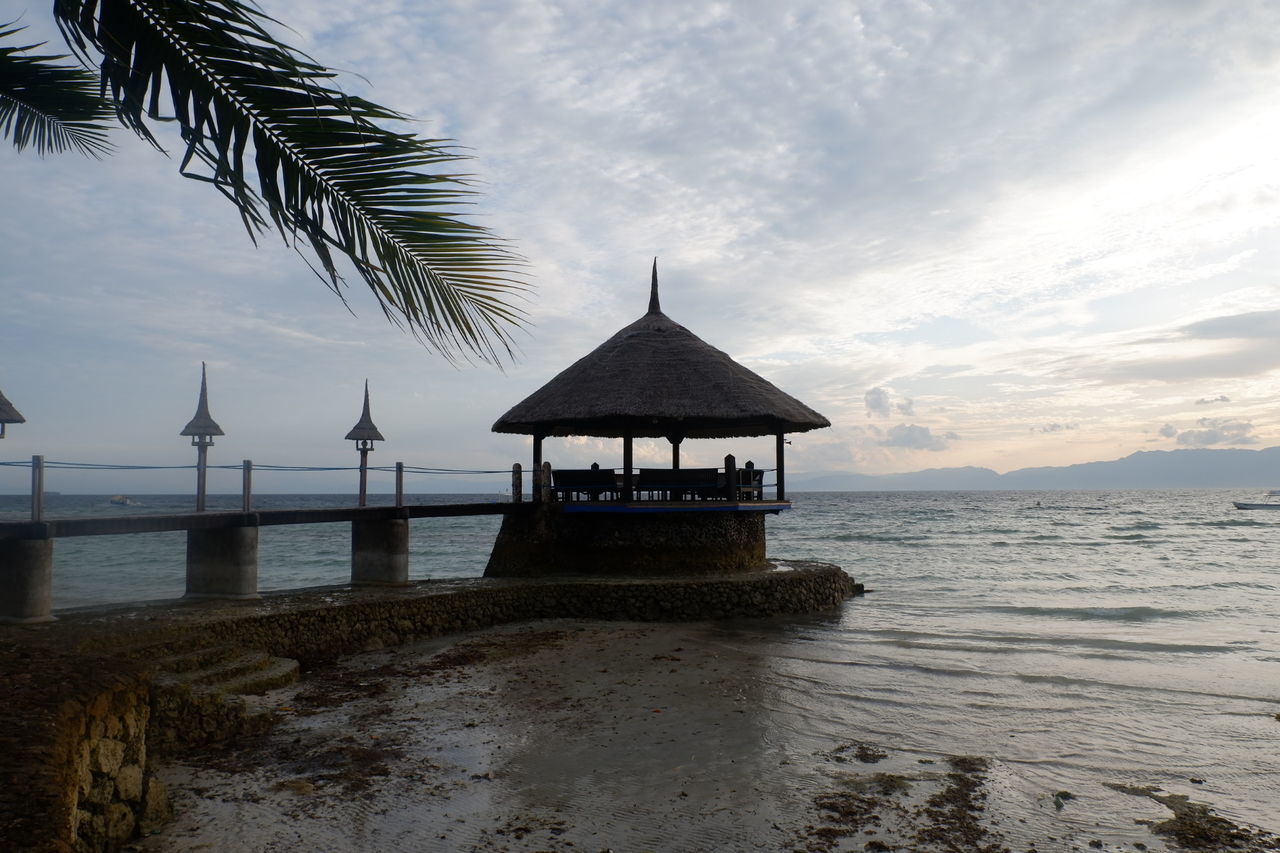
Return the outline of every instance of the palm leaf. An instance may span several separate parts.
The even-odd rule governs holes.
[[[406,117],[363,99],[345,95],[333,85],[334,73],[274,38],[265,29],[275,21],[237,0],[55,0],[55,15],[69,44],[85,57],[90,47],[102,55],[101,78],[123,122],[155,145],[149,122],[175,120],[185,146],[180,169],[188,176],[211,182],[236,205],[251,237],[274,226],[293,246],[309,245],[330,287],[341,296],[343,283],[333,259],[334,250],[348,256],[389,319],[447,357],[472,356],[495,363],[512,354],[512,332],[523,324],[523,312],[511,303],[529,287],[516,271],[522,263],[505,242],[460,217],[459,206],[470,203],[474,193],[468,176],[448,170],[464,157],[447,140],[425,139],[387,129]]]
[[[112,150],[106,138],[115,112],[101,94],[97,76],[83,68],[59,64],[67,56],[49,55],[29,55],[29,51],[42,47],[43,43],[17,46],[0,44],[0,136],[11,138],[18,151],[30,146],[41,156],[72,150],[97,158]],[[10,38],[26,28],[9,24],[0,25],[0,41]]]

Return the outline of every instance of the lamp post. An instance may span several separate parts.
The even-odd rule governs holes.
[[[359,494],[359,506],[366,506],[367,500],[367,461],[368,453],[374,449],[373,442],[386,440],[371,420],[370,412],[368,382],[366,378],[362,414],[358,422],[348,433],[345,438],[356,441],[360,457]]]
[[[193,418],[179,434],[192,437],[191,445],[197,448],[197,481],[196,512],[205,512],[206,479],[207,471],[207,449],[213,445],[212,437],[224,435],[223,431],[210,415],[208,406],[207,395],[206,366],[202,360],[201,382],[197,410]]]
[[[25,419],[0,391],[0,439],[5,438],[5,433],[6,425],[12,423],[24,423]]]

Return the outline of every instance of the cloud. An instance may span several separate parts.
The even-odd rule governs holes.
[[[1041,433],[1055,433],[1077,429],[1078,424],[1072,423],[1060,423],[1054,422],[1038,428],[1033,428],[1033,431],[1037,431]]]
[[[1225,395],[1220,395],[1213,398],[1200,398],[1195,401],[1195,405],[1209,405],[1221,402],[1230,402],[1230,398]]]
[[[1166,438],[1175,438],[1178,434],[1178,429],[1171,424],[1165,423],[1158,431],[1159,435]]]
[[[881,387],[874,387],[863,394],[868,418],[874,416],[886,417],[890,416],[892,412],[889,392]]]
[[[1280,337],[1280,309],[1216,316],[1190,323],[1132,342],[1137,358],[1130,357],[1112,361],[1103,368],[1102,377],[1113,382],[1154,380],[1164,382],[1217,379],[1236,379],[1260,374],[1280,368],[1280,351],[1273,342]],[[1197,399],[1197,406],[1230,401],[1224,394],[1216,397]]]
[[[906,398],[893,402],[891,393],[885,388],[878,386],[870,389],[864,395],[864,400],[867,416],[889,417],[895,412],[904,417],[915,417],[914,400]]]
[[[1197,339],[1257,339],[1273,341],[1280,336],[1280,310],[1268,310],[1221,316],[1198,321],[1182,327],[1181,333],[1187,337]]]
[[[1251,423],[1240,421],[1223,419],[1201,418],[1198,422],[1202,428],[1182,431],[1177,437],[1177,443],[1194,447],[1203,447],[1222,444],[1255,444],[1259,439],[1249,434],[1255,429]]]
[[[1153,357],[1116,361],[1105,367],[1100,374],[1103,379],[1113,382],[1150,381],[1171,382],[1206,380],[1235,379],[1262,374],[1280,367],[1280,351],[1271,340],[1252,339],[1219,346],[1193,356]]]
[[[955,440],[961,438],[956,433],[950,432],[940,435],[934,435],[928,427],[916,425],[899,424],[888,430],[886,438],[878,442],[879,446],[939,451],[946,449],[950,440]]]

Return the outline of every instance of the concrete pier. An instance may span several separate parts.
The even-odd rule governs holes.
[[[357,520],[352,522],[352,554],[351,583],[355,586],[405,586],[409,584],[409,527],[407,519],[382,519],[378,520]]]
[[[53,621],[52,604],[53,539],[0,539],[0,622],[12,624],[33,624]]]
[[[246,526],[232,527],[189,530],[187,534],[187,557],[186,598],[258,599],[258,528]]]

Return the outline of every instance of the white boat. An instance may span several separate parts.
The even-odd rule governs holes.
[[[1235,508],[1241,510],[1280,510],[1280,490],[1271,490],[1266,493],[1266,497],[1270,499],[1265,502],[1248,502],[1232,501]]]

